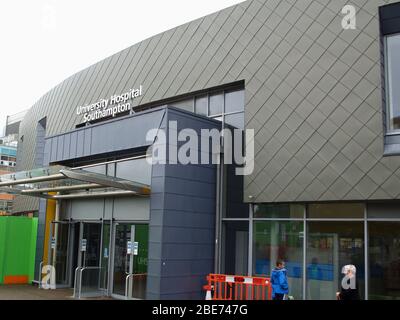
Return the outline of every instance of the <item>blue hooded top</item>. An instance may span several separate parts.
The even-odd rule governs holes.
[[[271,275],[272,293],[273,297],[277,294],[288,294],[288,289],[289,289],[288,285],[287,276],[287,272],[285,268],[279,269],[280,268],[275,268],[274,270],[273,268]]]

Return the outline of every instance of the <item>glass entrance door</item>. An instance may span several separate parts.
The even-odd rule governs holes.
[[[148,243],[148,225],[141,224],[115,223],[114,242],[113,271],[113,285],[112,294],[118,298],[122,298],[145,299],[147,275]]]
[[[103,294],[101,287],[101,248],[102,228],[102,224],[97,222],[80,222],[80,231],[78,255],[78,264],[80,267],[80,281],[76,284],[78,286],[79,297],[85,296],[90,297],[98,296]]]
[[[74,232],[76,224],[68,222],[51,222],[50,234],[50,238],[48,252],[48,263],[53,266],[55,270],[56,287],[61,288],[66,287],[70,287],[72,282],[72,265],[71,254],[74,243]]]
[[[100,267],[100,253],[101,237],[102,223],[82,222],[81,225],[80,250],[80,265],[83,267]]]

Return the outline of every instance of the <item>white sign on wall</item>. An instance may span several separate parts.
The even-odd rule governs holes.
[[[86,123],[91,121],[98,120],[103,118],[114,117],[121,113],[127,112],[132,110],[132,106],[130,101],[139,97],[143,95],[143,88],[141,84],[138,88],[129,90],[129,91],[119,95],[114,94],[108,99],[102,99],[94,103],[83,105],[85,106],[78,106],[76,110],[76,115],[83,115],[83,121]]]

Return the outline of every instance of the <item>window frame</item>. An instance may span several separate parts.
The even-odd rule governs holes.
[[[384,35],[383,39],[384,45],[384,63],[385,85],[385,119],[386,123],[385,130],[385,135],[389,136],[392,135],[400,135],[400,129],[393,129],[392,126],[392,120],[391,122],[393,111],[392,98],[392,94],[390,76],[390,65],[389,56],[388,43],[388,39],[395,37],[398,37],[400,41],[400,33],[396,33],[392,34]]]

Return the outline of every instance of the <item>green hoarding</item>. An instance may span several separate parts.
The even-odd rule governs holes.
[[[38,219],[34,218],[22,217],[5,216],[0,218],[0,284],[9,283],[18,283],[25,282],[30,283],[34,277],[34,267],[36,247],[36,242]]]

